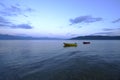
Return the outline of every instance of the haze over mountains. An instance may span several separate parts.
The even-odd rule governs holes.
[[[43,37],[37,37],[25,36],[18,36],[12,35],[0,34],[0,40],[55,40],[59,38],[55,38]]]

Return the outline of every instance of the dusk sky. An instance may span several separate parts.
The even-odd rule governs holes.
[[[66,38],[74,37],[78,36],[93,35],[105,35],[116,36],[120,36],[120,0],[0,0],[0,34],[16,35],[25,36],[44,37]]]

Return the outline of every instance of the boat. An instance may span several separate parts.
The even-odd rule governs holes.
[[[90,44],[90,42],[83,42],[83,44]]]
[[[64,43],[64,47],[77,47],[77,43]]]

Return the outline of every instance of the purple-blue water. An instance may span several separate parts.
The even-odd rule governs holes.
[[[87,44],[85,45],[81,43],[86,40],[0,40],[0,80],[120,80],[120,41],[118,40],[90,40],[91,44]],[[76,47],[63,47],[63,42],[71,42],[73,43],[75,42],[79,45]]]

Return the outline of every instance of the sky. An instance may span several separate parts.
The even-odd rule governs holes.
[[[69,38],[78,36],[95,35],[99,35],[116,36],[120,36],[120,0],[0,0],[0,34],[15,35],[24,36],[41,37],[60,38]]]

